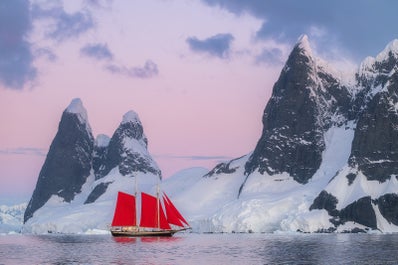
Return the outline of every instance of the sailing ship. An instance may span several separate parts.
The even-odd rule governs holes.
[[[119,191],[116,204],[113,220],[110,229],[112,235],[116,237],[129,237],[152,236],[171,236],[177,232],[190,229],[188,222],[184,218],[164,192],[162,192],[162,198],[160,198],[159,188],[156,197],[147,193],[141,192],[141,211],[140,220],[138,225],[136,204],[137,192],[133,195]]]

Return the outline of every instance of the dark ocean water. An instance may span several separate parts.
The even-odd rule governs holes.
[[[178,234],[171,238],[114,238],[109,235],[44,235],[40,236],[24,235],[12,235],[0,236],[0,264],[141,264],[202,264],[206,265],[215,264],[398,264],[398,235],[338,234],[306,234],[290,235],[268,234]]]

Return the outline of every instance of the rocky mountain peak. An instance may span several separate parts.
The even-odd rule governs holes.
[[[381,84],[385,83],[386,77],[397,71],[398,65],[398,39],[392,41],[375,57],[368,57],[360,64],[357,76],[358,84],[364,87],[371,86],[377,86]]]
[[[129,111],[124,116],[119,126],[111,138],[103,158],[102,157],[103,164],[96,165],[97,170],[95,170],[96,178],[100,178],[106,175],[114,168],[118,166],[119,172],[123,175],[133,174],[133,172],[139,171],[144,173],[149,172],[160,176],[160,170],[155,162],[150,155],[147,149],[148,142],[143,130],[143,127],[137,114],[133,111]]]
[[[312,49],[307,35],[305,34],[304,34],[300,36],[293,50],[295,49],[299,49],[301,53],[306,55],[309,57],[313,56],[312,55]]]
[[[72,201],[76,194],[80,192],[83,185],[90,174],[92,157],[94,141],[88,121],[87,114],[80,99],[74,99],[68,107],[63,113],[59,124],[58,131],[52,142],[44,164],[40,172],[36,186],[31,199],[25,212],[24,222],[33,216],[34,212],[41,207],[54,195],[58,196],[67,202]]]
[[[310,72],[316,70],[312,68],[314,68],[315,60],[313,54],[307,35],[302,35],[298,40],[291,52],[287,61],[283,69],[281,74],[285,73],[283,72],[288,72],[289,70],[299,68],[297,67],[303,68],[303,71]]]
[[[264,111],[263,120],[263,133],[251,157],[246,165],[246,175],[258,170],[262,175],[266,172],[271,175],[287,172],[299,183],[306,183],[318,169],[322,160],[322,152],[325,147],[323,133],[335,122],[344,122],[350,100],[350,95],[345,87],[341,86],[338,79],[334,77],[332,73],[327,72],[327,68],[317,67],[318,60],[313,56],[307,36],[303,35],[293,49],[278,79],[273,88],[273,93]]]

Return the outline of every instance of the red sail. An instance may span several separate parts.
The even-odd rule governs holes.
[[[141,193],[142,206],[141,209],[141,217],[140,226],[142,227],[155,228],[168,229],[166,230],[171,229],[169,224],[167,222],[163,209],[160,204],[160,202],[158,203],[158,199],[157,198],[145,193]],[[158,205],[160,207],[158,211]],[[158,213],[160,214],[158,217]]]
[[[112,223],[112,226],[136,226],[136,206],[135,197],[132,195],[126,193],[120,192],[118,192],[118,194],[116,206],[114,215]]]
[[[163,200],[164,200],[167,217],[168,222],[171,224],[173,224],[179,226],[184,227],[184,222],[188,227],[189,225],[188,223],[184,218],[179,212],[171,201],[165,193],[163,195]]]

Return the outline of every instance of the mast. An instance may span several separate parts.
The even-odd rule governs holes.
[[[137,198],[138,192],[137,178],[137,174],[135,177],[134,175],[135,183],[135,198]],[[137,214],[137,199],[136,199],[135,204],[135,216],[139,216]],[[137,219],[137,226],[139,229],[140,225],[140,221],[139,223]],[[141,199],[142,201],[142,198]]]
[[[160,229],[160,207],[159,192],[159,182],[157,185],[157,219],[158,229]]]

